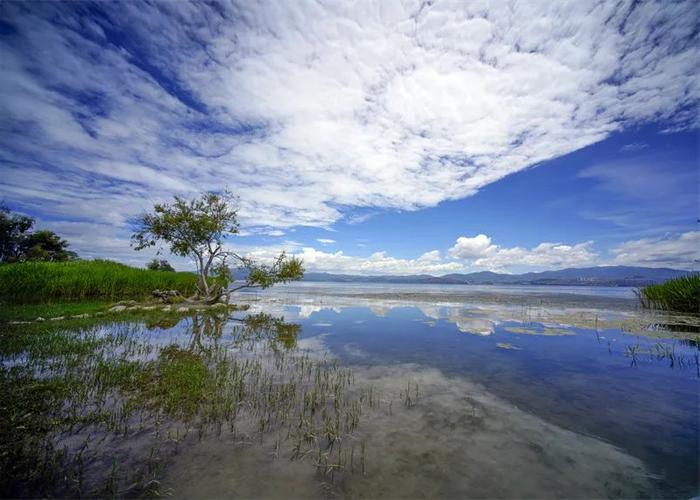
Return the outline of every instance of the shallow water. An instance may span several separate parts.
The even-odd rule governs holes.
[[[247,313],[187,315],[180,317],[69,325],[57,334],[36,333],[36,343],[18,335],[2,343],[3,384],[24,387],[25,379],[72,381],[63,403],[45,408],[65,421],[42,434],[60,456],[37,460],[47,472],[32,482],[18,476],[8,489],[15,494],[96,495],[170,494],[176,497],[580,497],[688,497],[698,494],[698,339],[693,318],[650,315],[636,311],[629,290],[609,289],[563,291],[559,287],[457,290],[452,287],[425,287],[407,292],[394,286],[300,285],[240,295],[236,300],[251,305]],[[66,349],[59,339],[70,336],[81,348]],[[26,410],[10,415],[15,426],[25,417]]]

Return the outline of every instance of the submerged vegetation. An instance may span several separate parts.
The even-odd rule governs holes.
[[[0,300],[7,303],[33,303],[78,300],[108,300],[141,299],[149,296],[154,289],[171,289],[180,291],[183,295],[193,293],[196,287],[197,275],[187,272],[173,272],[139,269],[115,262],[101,260],[87,261],[81,260],[66,262],[28,262],[0,265]]]
[[[0,496],[110,496],[159,495],[161,472],[180,446],[229,433],[243,443],[268,442],[277,457],[311,462],[324,482],[331,482],[334,473],[365,473],[365,443],[353,435],[363,412],[380,404],[374,391],[355,388],[353,372],[325,359],[315,359],[295,349],[299,327],[267,315],[252,315],[230,323],[228,314],[207,312],[178,317],[180,322],[162,324],[162,313],[153,313],[136,322],[101,323],[85,318],[50,324],[9,325],[0,340],[0,385],[3,392],[0,417]],[[165,334],[161,327],[176,328]]]
[[[637,292],[638,296],[643,307],[688,313],[700,313],[700,274],[695,274],[674,279],[661,284],[647,286]]]

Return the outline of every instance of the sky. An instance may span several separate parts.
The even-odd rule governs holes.
[[[242,233],[227,240],[227,245],[265,262],[282,249],[304,259],[306,270],[364,274],[440,274],[488,270],[511,273],[599,265],[633,265],[695,269],[700,268],[699,185],[699,9],[696,1],[418,2],[385,0],[372,2],[12,2],[0,2],[0,200],[15,211],[36,217],[38,226],[59,232],[83,258],[107,258],[142,266],[154,253],[133,251],[129,241],[134,219],[157,202],[227,189],[238,195]],[[180,269],[192,268],[192,262],[165,254]]]

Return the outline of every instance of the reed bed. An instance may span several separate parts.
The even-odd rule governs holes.
[[[646,308],[672,311],[688,313],[700,313],[700,274],[694,274],[692,275],[673,279],[661,284],[647,286],[636,292],[642,306]]]
[[[184,294],[192,294],[196,286],[196,277],[193,273],[181,272],[153,271],[135,268],[114,262],[102,260],[87,261],[57,262],[30,262],[0,265],[0,301],[7,303],[37,303],[76,300],[112,300],[139,299],[149,296],[154,289],[175,289]]]

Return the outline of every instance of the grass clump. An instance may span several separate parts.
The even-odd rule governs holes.
[[[196,275],[188,272],[176,272],[156,271],[135,268],[114,262],[102,260],[87,261],[55,262],[28,262],[0,265],[0,300],[6,303],[33,303],[75,300],[112,300],[139,299],[149,296],[154,289],[175,289],[186,295],[193,294],[196,286]]]
[[[31,321],[39,317],[46,318],[46,319],[60,316],[67,317],[76,316],[85,314],[88,315],[106,311],[110,306],[112,302],[104,301],[81,301],[77,302],[57,302],[38,304],[3,304],[0,308],[0,323],[10,321]]]
[[[674,279],[661,284],[647,286],[638,291],[637,294],[643,307],[647,308],[689,313],[700,313],[700,273]]]

